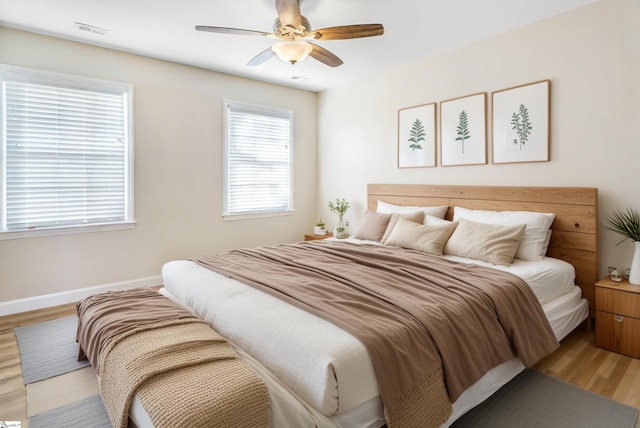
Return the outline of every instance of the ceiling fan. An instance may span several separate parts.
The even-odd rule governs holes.
[[[315,59],[329,66],[334,67],[340,66],[344,61],[328,50],[310,41],[323,40],[336,40],[368,37],[381,35],[385,32],[382,24],[362,24],[330,27],[316,30],[312,30],[308,19],[300,14],[300,0],[274,0],[278,16],[273,25],[273,33],[235,28],[197,25],[195,30],[217,33],[268,37],[281,40],[279,42],[261,52],[248,62],[247,66],[257,66],[277,55],[280,59],[294,64],[303,60],[309,55]]]

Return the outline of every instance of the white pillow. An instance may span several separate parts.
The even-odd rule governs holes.
[[[501,225],[475,222],[461,218],[458,222],[458,226],[445,244],[444,253],[506,266],[511,264],[525,232],[526,225]]]
[[[540,257],[544,257],[546,254],[548,246],[549,246],[552,234],[552,230],[550,228],[547,232],[543,246],[543,252]]]
[[[542,259],[546,254],[548,243],[548,232],[555,217],[554,213],[543,213],[524,211],[498,211],[472,210],[456,206],[454,209],[454,220],[465,219],[481,223],[508,225],[526,224],[526,228],[525,232],[515,257],[522,260],[537,261]]]
[[[425,225],[429,225],[446,224],[451,223],[451,221],[441,218],[436,217],[431,215],[425,215],[422,223]]]
[[[448,209],[448,206],[430,206],[426,207],[410,206],[403,206],[391,204],[380,200],[378,202],[376,211],[379,213],[395,214],[403,214],[419,210],[423,211],[425,215],[429,215],[440,218],[444,218]]]
[[[385,244],[407,248],[416,250],[439,256],[443,255],[443,249],[445,244],[457,226],[457,223],[451,222],[447,222],[447,224],[429,225],[424,225],[400,217]]]

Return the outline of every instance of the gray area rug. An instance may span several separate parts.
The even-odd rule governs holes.
[[[633,428],[638,415],[638,409],[617,402],[533,370],[525,370],[487,400],[466,414],[452,425],[453,428],[514,428]]]
[[[77,361],[78,345],[75,340],[77,324],[77,316],[71,316],[28,326],[14,328],[19,348],[25,384],[29,384],[85,367],[90,366],[88,361]]]
[[[71,427],[94,428],[109,428],[112,426],[108,415],[105,409],[100,396],[99,395],[68,405],[64,406],[46,413],[29,418],[29,428],[56,428]]]
[[[72,316],[14,329],[18,344],[21,360],[25,384],[31,384],[89,366],[89,361],[77,361],[78,345],[75,339],[77,324],[77,316]],[[86,399],[57,408],[48,412],[30,417],[28,423],[30,428],[46,427],[51,428],[81,427],[85,428],[108,428],[112,426],[99,394]],[[66,391],[57,391],[62,395]],[[70,389],[74,385],[68,385]]]

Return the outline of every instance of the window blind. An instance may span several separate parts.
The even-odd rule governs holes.
[[[3,231],[17,231],[47,228],[103,224],[130,221],[128,156],[129,144],[129,89],[120,84],[110,85],[106,82],[69,81],[69,77],[61,79],[38,74],[22,73],[12,80],[11,75],[3,77],[4,128],[3,137]]]
[[[292,112],[240,104],[227,104],[226,175],[226,203],[225,214],[243,214],[291,211],[291,154],[292,150],[291,125]]]

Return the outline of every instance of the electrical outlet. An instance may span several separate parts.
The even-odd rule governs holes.
[[[614,270],[616,270],[616,267],[612,266],[609,266],[608,269],[608,273],[610,273]]]

